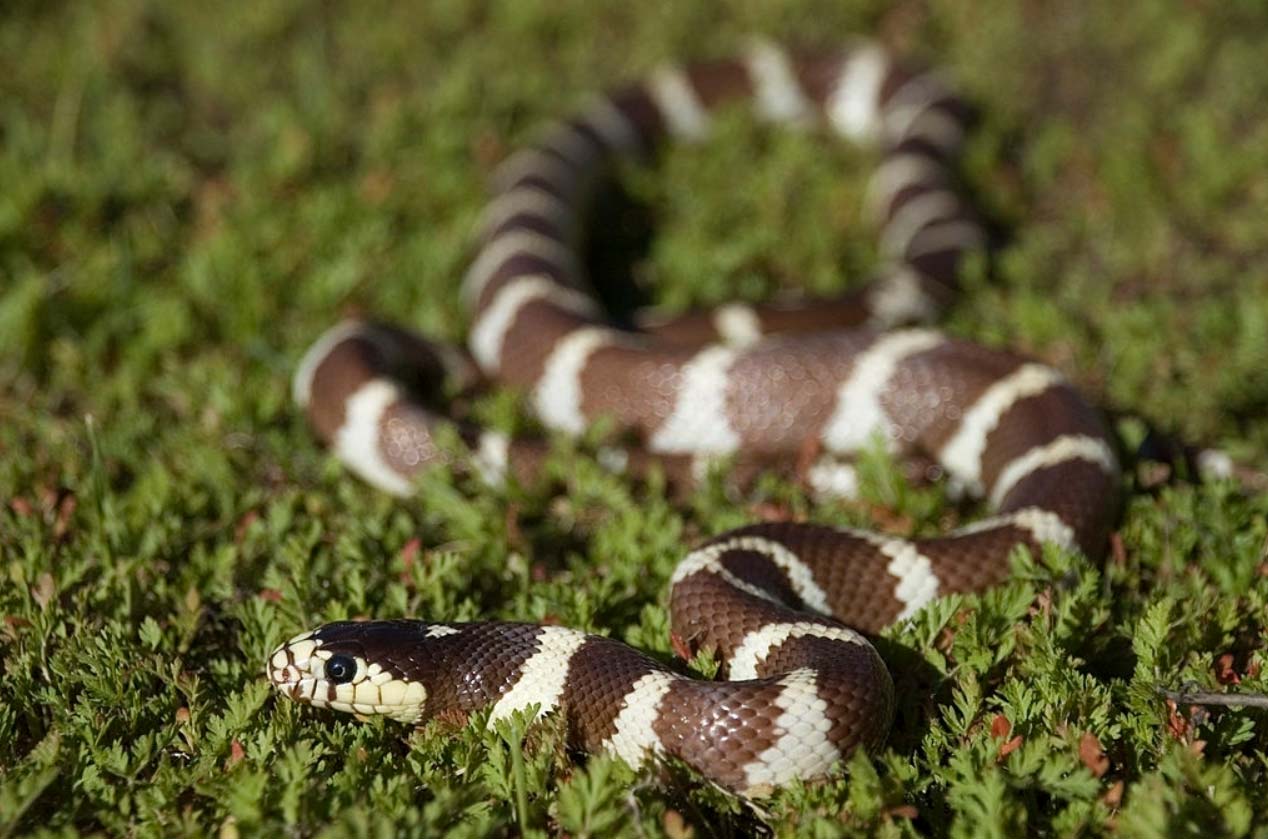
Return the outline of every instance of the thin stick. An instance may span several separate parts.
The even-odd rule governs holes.
[[[1179,704],[1212,706],[1268,708],[1268,694],[1258,693],[1219,693],[1203,691],[1173,691],[1158,687],[1158,694]]]

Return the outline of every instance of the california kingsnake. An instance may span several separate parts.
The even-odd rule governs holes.
[[[954,485],[988,500],[993,516],[940,537],[913,540],[807,524],[766,523],[723,534],[688,554],[673,575],[670,598],[673,632],[694,650],[714,649],[730,682],[686,677],[618,642],[564,628],[504,623],[447,624],[399,621],[328,624],[284,643],[270,658],[268,676],[286,696],[322,707],[418,722],[440,713],[493,708],[494,719],[531,704],[564,714],[570,743],[586,751],[610,751],[632,764],[672,754],[728,788],[752,795],[797,778],[821,777],[857,745],[882,743],[893,712],[893,687],[885,665],[860,632],[874,633],[946,592],[979,591],[1005,578],[1012,549],[1051,543],[1099,557],[1118,508],[1119,468],[1107,430],[1096,412],[1050,367],[919,329],[885,330],[929,317],[954,295],[963,254],[983,244],[983,229],[952,185],[951,163],[966,129],[966,108],[934,74],[905,69],[871,43],[795,60],[770,44],[758,44],[741,59],[663,71],[597,102],[502,163],[464,291],[473,311],[469,348],[483,373],[525,392],[546,427],[575,434],[600,417],[614,418],[643,445],[601,452],[606,467],[636,473],[659,467],[672,482],[688,482],[711,460],[724,456],[739,475],[770,467],[793,472],[819,494],[849,494],[855,483],[847,458],[879,436],[894,452],[931,458]],[[748,97],[761,118],[799,125],[823,123],[834,133],[876,146],[881,157],[866,199],[878,222],[884,268],[859,294],[797,307],[730,305],[711,313],[650,322],[638,333],[610,327],[585,282],[573,236],[593,180],[616,156],[645,154],[660,139],[705,137],[714,107]],[[295,378],[295,393],[322,439],[360,476],[393,494],[409,494],[418,471],[440,461],[491,480],[533,479],[545,445],[455,423],[423,402],[445,380],[473,378],[463,354],[387,327],[345,322],[310,349]]]

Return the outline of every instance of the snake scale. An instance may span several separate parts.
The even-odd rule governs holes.
[[[822,778],[857,746],[876,747],[885,739],[895,708],[891,675],[865,636],[901,620],[944,592],[979,592],[1006,578],[1013,548],[1048,543],[1100,557],[1118,510],[1119,466],[1103,420],[1054,369],[1016,355],[984,348],[911,325],[927,320],[953,298],[964,255],[984,245],[984,228],[954,185],[953,166],[967,128],[967,107],[934,72],[905,66],[876,43],[858,42],[831,53],[800,55],[760,42],[736,59],[662,69],[555,124],[500,165],[463,292],[472,312],[468,355],[387,326],[345,321],[307,351],[293,386],[317,434],[361,477],[395,495],[409,494],[419,471],[440,462],[492,482],[534,479],[548,450],[544,443],[455,422],[429,399],[444,381],[470,381],[475,371],[524,393],[545,427],[576,434],[600,417],[614,419],[639,445],[600,451],[604,467],[636,476],[656,468],[673,484],[687,485],[722,457],[737,477],[777,468],[824,496],[850,494],[858,478],[848,459],[879,436],[896,454],[929,459],[955,487],[988,503],[990,517],[934,538],[912,539],[810,524],[760,523],[723,534],[688,553],[671,577],[671,631],[692,650],[713,650],[726,680],[694,679],[614,640],[561,627],[514,623],[338,622],[301,634],[271,654],[267,675],[284,696],[316,706],[419,723],[437,715],[489,709],[494,720],[530,705],[564,716],[569,744],[586,752],[609,752],[636,766],[671,755],[728,789],[752,796],[797,779]],[[865,201],[877,224],[883,266],[863,289],[840,299],[759,305],[729,304],[712,311],[644,321],[634,330],[612,326],[587,283],[577,242],[585,201],[615,159],[647,156],[662,139],[704,139],[717,106],[748,100],[760,119],[825,130],[877,150]],[[458,452],[437,440],[454,429],[466,448]]]

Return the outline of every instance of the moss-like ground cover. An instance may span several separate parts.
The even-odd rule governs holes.
[[[1226,448],[1251,465],[1268,451],[1268,14],[1258,2],[928,2],[600,3],[565,0],[430,0],[426,2],[42,3],[12,2],[0,22],[0,782],[0,835],[408,835],[729,836],[759,831],[808,836],[1267,836],[1268,722],[1260,710],[1168,706],[1159,689],[1261,690],[1268,575],[1268,498],[1225,484],[1134,485],[1112,557],[1102,564],[1057,554],[1019,563],[1016,581],[984,597],[944,599],[889,636],[900,683],[913,683],[887,750],[853,759],[843,781],[786,791],[752,810],[674,771],[637,775],[609,760],[569,761],[551,728],[417,732],[275,702],[260,675],[265,653],[283,637],[321,621],[349,616],[547,619],[612,635],[668,657],[664,588],[684,542],[742,523],[772,503],[817,520],[932,533],[958,516],[936,492],[908,487],[882,458],[868,463],[868,504],[811,505],[795,488],[770,483],[742,501],[714,485],[681,504],[601,472],[586,446],[559,445],[556,486],[495,492],[436,473],[404,504],[360,485],[317,446],[288,397],[287,377],[307,342],[346,311],[374,312],[459,340],[465,321],[457,296],[488,169],[544,118],[565,113],[601,85],[641,73],[663,58],[722,55],[756,32],[811,45],[865,32],[943,67],[982,112],[964,164],[964,181],[1005,236],[989,268],[975,269],[947,327],[958,335],[1027,350],[1059,366],[1099,404],[1117,412],[1129,452],[1146,424]],[[661,300],[676,306],[763,295],[782,285],[827,291],[857,282],[873,256],[858,207],[868,154],[726,116],[715,142],[670,150],[661,169],[628,178],[659,229],[643,266]],[[530,425],[512,395],[496,394],[477,410],[508,431]]]

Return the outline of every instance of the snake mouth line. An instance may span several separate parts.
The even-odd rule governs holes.
[[[290,663],[281,668],[269,667],[267,677],[274,689],[293,700],[301,703],[317,705],[321,704],[316,695],[318,680],[309,675],[305,675],[302,669]]]

